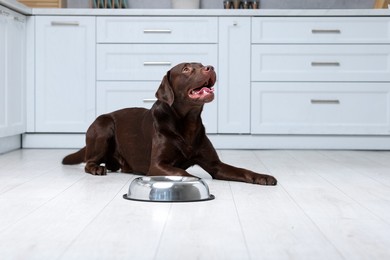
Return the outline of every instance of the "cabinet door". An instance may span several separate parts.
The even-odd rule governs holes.
[[[7,31],[6,27],[7,23],[6,17],[2,14],[2,10],[0,8],[0,137],[4,135],[3,131],[5,131],[6,125],[6,100],[7,102],[6,95],[6,55],[7,51],[6,50],[6,39]]]
[[[244,17],[224,17],[219,19],[219,84],[220,88],[218,92],[218,133],[250,133],[250,27],[250,18]]]
[[[156,90],[160,83],[161,82],[155,81],[137,81],[133,82],[125,81],[101,81],[97,83],[97,115],[108,113],[121,109],[131,107],[142,107],[150,109],[156,100],[155,95]]]
[[[153,80],[160,81],[169,69],[177,64],[184,62],[200,62],[206,65],[213,65],[217,71],[217,44],[99,44],[97,47],[97,76],[98,80],[136,80],[140,81],[145,80]]]
[[[351,83],[335,82],[331,83],[321,82],[269,82],[265,83],[254,82],[252,88],[252,134],[317,134],[328,135],[333,134],[340,135],[344,134],[351,135],[388,135],[390,131],[390,87],[388,83]]]
[[[390,20],[386,17],[282,17],[254,17],[252,20],[252,43],[271,44],[327,44],[388,44],[390,41]]]
[[[160,81],[101,81],[97,83],[97,115],[108,113],[120,109],[130,107],[142,107],[150,109],[156,100],[155,94],[160,83]],[[205,126],[207,133],[216,133],[217,131],[216,117],[217,111],[216,112],[217,107],[215,101],[205,104],[203,113],[202,114],[202,120]]]
[[[217,17],[182,17],[178,16],[172,17],[152,17],[148,16],[118,17],[113,17],[107,16],[105,17],[97,17],[97,41],[100,43],[153,43],[151,44],[160,43],[217,43]]]
[[[14,16],[9,23],[7,42],[8,57],[7,62],[7,98],[8,102],[7,107],[7,121],[10,134],[19,134],[25,132],[25,65],[26,61],[25,57],[26,27],[25,18],[16,16]]]
[[[68,17],[55,16],[51,17],[36,17],[36,124],[35,128],[36,132],[85,132],[95,116],[95,18],[91,17]]]
[[[313,45],[279,45],[257,44],[252,46],[252,72],[251,76],[253,81],[352,81],[356,82],[371,81],[375,81],[379,82],[390,81],[390,50],[389,45],[340,45],[336,44],[332,45],[323,45],[319,44]]]
[[[25,132],[25,111],[24,107],[25,101],[25,68],[25,36],[26,32],[25,25],[25,17],[6,9],[0,10],[0,40],[0,137],[15,135]]]

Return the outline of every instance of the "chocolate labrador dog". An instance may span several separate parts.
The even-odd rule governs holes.
[[[157,100],[150,110],[142,108],[127,108],[99,116],[90,126],[86,134],[86,146],[77,152],[66,156],[63,160],[62,164],[78,164],[86,161],[85,172],[95,175],[106,175],[107,171],[117,171],[121,168],[121,172],[145,174],[149,176],[165,176],[169,175],[192,176],[185,170],[196,164],[203,168],[215,179],[244,182],[265,185],[276,185],[277,181],[274,177],[231,166],[221,162],[213,146],[207,137],[201,118],[201,114],[204,104],[210,102],[214,99],[214,85],[216,81],[216,74],[212,66],[204,66],[198,63],[182,63],[169,70],[163,79],[156,93]]]

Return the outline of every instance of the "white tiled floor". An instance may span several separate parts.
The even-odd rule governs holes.
[[[102,177],[93,176],[83,173],[83,166],[62,166],[59,161],[71,150],[19,150],[0,156],[0,259],[210,259],[390,259],[390,152],[346,151],[219,151],[222,160],[234,165],[274,175],[280,180],[277,187],[269,187],[207,179],[210,189],[217,198],[213,201],[190,203],[150,203],[129,201],[122,198],[135,175],[115,173]],[[198,168],[188,170],[202,177],[210,178]]]

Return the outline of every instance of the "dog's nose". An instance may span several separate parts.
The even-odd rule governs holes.
[[[205,65],[204,70],[208,72],[209,71],[213,71],[214,69],[214,67],[212,66],[206,66]]]

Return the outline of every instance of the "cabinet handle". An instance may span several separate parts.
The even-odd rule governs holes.
[[[70,22],[62,21],[52,21],[51,24],[53,26],[78,26],[80,25],[79,22],[75,21],[68,21]]]
[[[311,66],[315,67],[316,66],[329,66],[336,67],[340,66],[340,63],[338,62],[311,62]]]
[[[319,99],[311,99],[311,104],[340,104],[340,101],[336,99],[334,100],[327,100],[323,99],[325,100]]]
[[[143,102],[146,103],[153,103],[157,101],[157,99],[155,98],[152,98],[148,99],[143,99]]]
[[[142,32],[147,33],[168,33],[168,34],[172,32],[170,29],[146,29]]]
[[[0,10],[0,15],[7,16],[7,17],[10,16],[10,13],[6,12],[7,11]]]
[[[341,32],[341,30],[337,29],[312,29],[312,34],[340,34]]]
[[[171,66],[171,62],[165,61],[147,61],[143,63],[145,67],[146,66]]]
[[[24,23],[26,21],[22,18],[21,18],[14,16],[13,19],[18,22]]]
[[[23,23],[25,22],[24,18],[22,18],[15,16],[11,15],[12,14],[11,13],[1,10],[0,11],[0,15],[7,17],[10,17],[11,16],[11,20],[12,19],[19,22]]]

